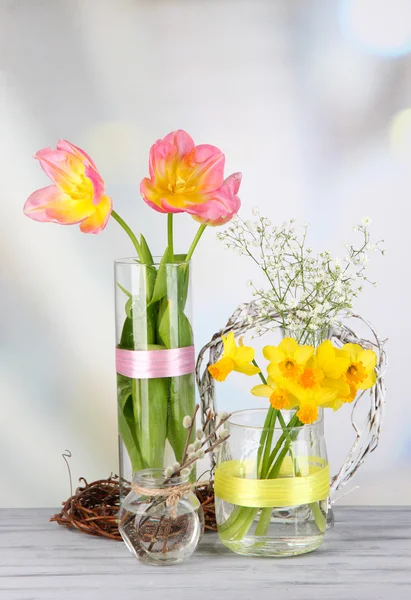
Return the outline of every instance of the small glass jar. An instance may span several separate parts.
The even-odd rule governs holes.
[[[134,473],[132,489],[122,502],[119,514],[119,530],[129,550],[141,562],[153,565],[167,565],[181,562],[190,556],[195,551],[204,531],[204,517],[201,505],[197,497],[192,490],[187,491],[175,504],[166,504],[171,488],[177,491],[190,482],[188,477],[174,477],[170,480],[165,478],[163,469],[146,469]],[[141,493],[138,489],[153,490],[153,497],[148,493]],[[158,490],[164,489],[164,496],[158,495]]]
[[[321,409],[319,420],[310,425],[284,428],[277,425],[273,428],[266,427],[267,409],[255,409],[234,412],[226,424],[230,437],[219,452],[215,478],[216,513],[219,537],[223,544],[236,553],[255,556],[290,556],[312,551],[319,547],[323,541],[327,523],[328,497],[330,481],[326,450],[323,432],[323,418]],[[295,411],[282,411],[286,423],[293,422]]]

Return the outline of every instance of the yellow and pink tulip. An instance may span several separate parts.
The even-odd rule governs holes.
[[[158,212],[165,213],[187,213],[203,224],[214,226],[226,223],[238,212],[241,202],[237,195],[241,181],[241,173],[235,173],[224,179],[225,156],[217,147],[206,144],[195,146],[193,139],[184,130],[176,130],[157,142],[150,148],[149,167],[149,177],[142,180],[140,187],[141,194],[146,203]]]
[[[52,222],[65,225],[80,224],[81,231],[85,233],[100,233],[105,227],[112,211],[112,200],[106,195],[104,182],[98,171],[94,162],[83,150],[64,140],[59,140],[55,150],[47,148],[38,151],[35,155],[44,171],[54,184],[38,190],[31,194],[24,206],[24,213],[33,220],[44,222]]]

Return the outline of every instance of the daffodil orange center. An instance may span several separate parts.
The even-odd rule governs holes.
[[[300,378],[300,383],[303,388],[309,388],[311,389],[317,387],[321,382],[324,376],[321,370],[313,368],[314,369],[305,369]]]
[[[288,404],[288,394],[286,390],[279,389],[275,391],[274,391],[270,397],[270,402],[273,408],[280,410],[287,408]]]
[[[307,424],[313,423],[317,420],[318,416],[318,408],[316,404],[312,403],[308,403],[300,406],[299,410],[296,414],[302,423]]]
[[[235,364],[233,359],[225,357],[218,361],[213,365],[211,365],[207,368],[214,379],[220,382],[224,381],[230,373],[234,370]]]
[[[298,364],[294,360],[290,358],[286,358],[286,359],[278,364],[278,367],[284,377],[293,379],[297,377],[300,372],[300,368]]]
[[[353,363],[348,367],[346,374],[346,378],[348,383],[353,386],[357,386],[363,382],[367,377],[367,373],[363,364],[360,360],[359,362]]]

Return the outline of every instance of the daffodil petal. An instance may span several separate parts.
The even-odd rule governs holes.
[[[362,363],[367,370],[370,370],[375,368],[377,363],[377,357],[374,351],[370,350],[363,350],[358,356],[358,360]]]
[[[372,371],[368,373],[366,378],[362,383],[358,385],[358,389],[363,390],[371,388],[375,383],[376,381],[376,375],[375,371]]]
[[[330,402],[336,398],[338,394],[338,390],[334,390],[330,388],[321,388],[315,392],[315,399],[317,403],[321,405],[324,403]]]
[[[316,354],[318,361],[320,365],[327,362],[331,360],[335,357],[335,348],[330,340],[326,340],[320,344],[317,349]]]
[[[284,353],[287,356],[293,355],[293,354],[299,347],[297,341],[292,338],[284,338],[278,346],[278,349]]]
[[[239,346],[236,350],[236,359],[234,359],[238,362],[252,362],[254,358],[255,353],[254,349],[248,346]]]
[[[267,368],[267,372],[270,378],[274,380],[281,379],[283,378],[282,374],[277,364],[273,363],[270,363]]]
[[[314,348],[312,346],[306,345],[302,345],[304,346],[301,346],[295,351],[294,356],[295,360],[300,364],[304,364],[305,363],[313,356],[314,352]]]
[[[236,351],[237,347],[236,346],[234,332],[230,331],[227,336],[222,336],[222,338],[224,349],[224,356],[227,357],[234,358]]]
[[[346,343],[342,348],[342,350],[348,352],[350,357],[351,361],[356,362],[359,353],[363,352],[363,348],[359,345],[358,344]]]
[[[234,370],[243,374],[250,376],[260,373],[260,369],[257,367],[248,363],[244,362],[240,362],[236,361],[235,364]]]
[[[269,398],[273,393],[274,390],[269,386],[267,385],[262,384],[254,386],[251,390],[251,392],[254,396],[265,397]]]
[[[284,353],[275,346],[265,346],[263,349],[263,356],[268,360],[273,363],[277,364],[282,361],[284,360]]]
[[[325,378],[322,383],[323,387],[332,389],[338,391],[339,396],[347,396],[350,392],[350,386],[342,378],[338,379],[329,378]]]

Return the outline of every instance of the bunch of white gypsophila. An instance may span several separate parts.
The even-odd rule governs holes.
[[[273,226],[269,220],[259,214],[258,209],[253,209],[254,220],[243,221],[240,217],[235,218],[227,229],[217,235],[227,248],[235,250],[238,254],[248,256],[259,266],[269,283],[267,289],[258,287],[249,281],[254,298],[259,303],[261,315],[265,317],[277,313],[279,317],[272,319],[272,325],[257,328],[256,333],[260,335],[279,326],[300,343],[316,344],[326,337],[330,326],[337,322],[342,313],[350,313],[354,300],[362,290],[365,282],[377,285],[367,277],[366,271],[370,252],[386,252],[381,246],[383,239],[375,243],[370,242],[369,226],[372,220],[364,218],[361,224],[354,227],[354,231],[362,235],[358,247],[350,243],[345,244],[346,254],[342,259],[332,257],[328,249],[316,255],[311,248],[306,246],[308,224],[303,225],[298,233],[295,228],[293,219],[278,226]]]

